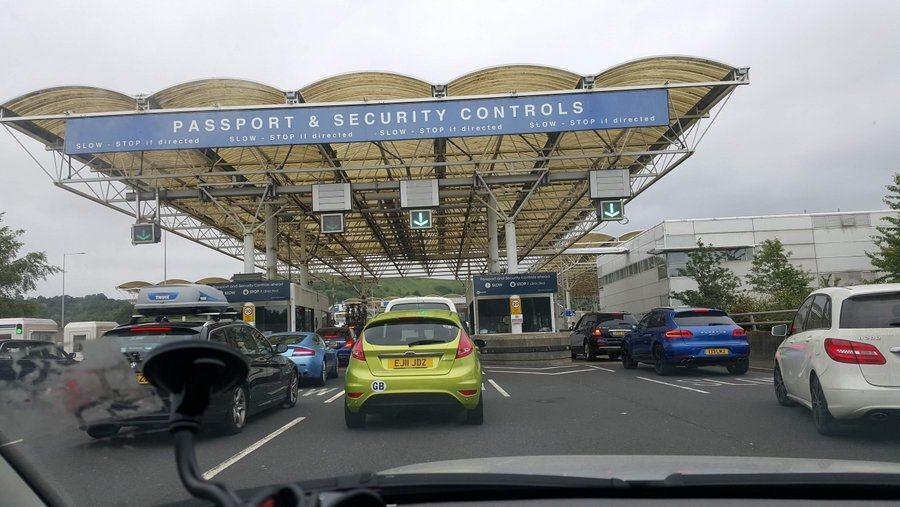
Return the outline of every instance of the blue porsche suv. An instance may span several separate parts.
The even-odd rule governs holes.
[[[700,366],[724,366],[732,374],[743,374],[748,371],[750,348],[746,331],[735,323],[724,311],[710,308],[655,308],[648,313],[638,322],[637,329],[623,339],[621,356],[624,369],[635,369],[639,363],[652,364],[659,375],[672,375],[677,366],[693,367]]]

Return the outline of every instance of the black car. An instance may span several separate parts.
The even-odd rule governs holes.
[[[148,352],[165,343],[180,340],[210,340],[226,344],[240,351],[249,364],[249,376],[243,384],[228,392],[214,396],[204,417],[204,423],[229,434],[241,432],[248,416],[277,405],[287,408],[293,407],[298,400],[299,381],[296,369],[290,360],[280,354],[288,350],[285,345],[272,346],[259,330],[241,321],[209,321],[202,322],[161,322],[125,325],[105,333],[99,340],[109,342],[127,357],[139,383],[154,391],[141,372],[141,365]],[[117,417],[83,424],[82,428],[93,438],[102,438],[114,435],[124,426],[150,427],[166,425],[170,414],[167,394],[157,392],[163,402],[162,409],[154,413]]]
[[[45,341],[21,339],[5,339],[0,341],[0,380],[11,381],[27,379],[38,381],[50,371],[58,371],[57,366],[67,366],[75,363],[74,358],[53,342]]]
[[[581,353],[586,360],[594,360],[599,355],[607,355],[611,359],[617,359],[620,355],[622,339],[636,328],[637,322],[632,314],[624,312],[592,312],[584,314],[572,330],[570,336],[570,340],[572,359],[576,358]]]

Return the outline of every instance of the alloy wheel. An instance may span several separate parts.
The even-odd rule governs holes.
[[[247,409],[247,401],[243,388],[239,387],[235,389],[232,406],[232,418],[234,426],[239,428],[243,426],[245,421]]]

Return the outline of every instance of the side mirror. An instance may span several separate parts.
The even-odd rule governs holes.
[[[281,343],[273,346],[273,351],[277,354],[281,354],[287,352],[288,348],[289,347],[285,344]]]
[[[484,340],[480,339],[474,339],[473,342],[478,349],[482,349],[486,347],[486,343]]]
[[[786,324],[779,324],[772,327],[771,331],[771,335],[777,337],[784,337],[788,335],[788,328]]]

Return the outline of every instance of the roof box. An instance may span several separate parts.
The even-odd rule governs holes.
[[[228,308],[228,301],[221,291],[207,285],[191,284],[183,285],[155,286],[142,288],[138,295],[135,307],[136,312],[144,316],[159,315],[181,315],[222,312]]]

